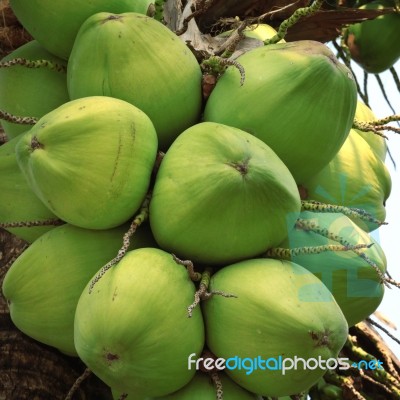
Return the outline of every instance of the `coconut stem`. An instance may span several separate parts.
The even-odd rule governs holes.
[[[398,75],[394,67],[393,66],[389,69],[392,75],[394,81],[396,85],[398,91],[400,92],[400,80]]]
[[[219,400],[223,400],[223,386],[220,378],[217,372],[216,371],[212,371],[209,375],[210,375],[211,379],[216,390],[216,399]]]
[[[370,122],[360,121],[356,119],[353,120],[353,128],[365,132],[372,132],[386,139],[388,138],[380,132],[382,131],[392,131],[396,133],[400,133],[400,128],[397,128],[390,125],[384,125],[393,121],[400,121],[400,115],[394,115],[380,120]]]
[[[341,236],[331,232],[328,229],[319,227],[317,223],[315,221],[311,220],[303,219],[299,218],[296,222],[295,227],[299,229],[301,229],[305,231],[312,231],[321,235],[329,239],[340,243],[344,246],[347,246],[351,244],[341,237]]]
[[[398,395],[400,395],[400,382],[383,368],[378,369],[368,369],[368,371],[373,377],[377,381],[381,383],[386,386],[389,386],[389,390],[396,393]],[[370,354],[360,347],[355,344],[351,336],[349,336],[345,346],[352,354],[356,356],[356,359],[365,360],[369,362],[371,361],[376,362],[377,360],[374,356]]]
[[[133,235],[141,224],[148,219],[149,209],[149,205],[151,197],[151,192],[149,192],[145,198],[143,202],[140,210],[133,220],[128,231],[124,234],[123,239],[123,244],[118,252],[116,257],[103,266],[92,280],[89,286],[89,293],[90,295],[95,285],[102,277],[106,272],[120,261],[125,255],[129,248],[131,239]]]
[[[355,326],[355,328],[361,331],[364,336],[366,336],[369,341],[374,345],[376,350],[379,355],[380,359],[382,358],[390,373],[400,381],[400,376],[395,366],[393,361],[392,356],[389,352],[387,346],[383,344],[378,334],[365,323],[360,323]],[[365,321],[369,322],[370,318]]]
[[[359,373],[362,379],[363,379],[370,382],[371,383],[375,386],[379,387],[380,389],[384,391],[388,394],[391,395],[397,393],[390,387],[388,387],[384,384],[376,380],[372,377],[366,374],[363,370],[359,370]]]
[[[38,119],[37,119],[33,117],[27,117],[15,116],[7,112],[0,110],[0,119],[6,121],[18,124],[33,125],[37,124]]]
[[[296,223],[296,227],[303,230],[308,231],[312,231],[334,241],[338,242],[344,246],[351,246],[350,243],[340,236],[329,231],[328,229],[319,227],[314,221],[307,220],[303,219],[298,219]],[[373,267],[376,272],[380,278],[381,282],[387,284],[390,280],[390,278],[386,278],[375,262],[374,263],[371,259],[358,249],[353,249],[353,251],[360,257],[368,264]],[[397,282],[395,285],[397,286]]]
[[[160,167],[162,161],[165,155],[165,153],[161,151],[158,151],[157,154],[155,162],[153,168],[153,173],[152,171],[153,176],[156,176]]]
[[[370,124],[375,125],[381,125],[386,124],[390,122],[396,121],[400,121],[400,115],[398,114],[393,114],[395,115],[391,115],[384,118],[369,122]]]
[[[372,244],[358,244],[356,245],[328,245],[312,246],[308,246],[293,248],[272,248],[267,251],[264,255],[264,257],[271,258],[290,260],[294,257],[300,255],[320,254],[321,253],[331,251],[346,251],[357,250],[366,248],[371,247]]]
[[[321,7],[324,1],[322,0],[315,0],[313,4],[309,7],[299,8],[287,19],[282,22],[279,27],[276,35],[271,38],[264,41],[264,45],[274,44],[278,42],[284,38],[286,34],[288,29],[296,24],[302,17],[306,17],[311,15],[318,11]]]
[[[400,340],[389,332],[388,330],[378,323],[374,321],[370,318],[367,318],[366,321],[372,325],[376,326],[378,328],[388,335],[389,337],[397,343],[400,344]]]
[[[328,238],[329,239],[336,241],[340,243],[344,246],[348,247],[353,246],[339,235],[334,234],[330,232],[324,228],[320,228],[315,222],[303,219],[299,219],[296,223],[296,227],[308,231],[312,231]],[[380,279],[381,283],[383,283],[387,286],[392,285],[400,289],[400,282],[393,279],[384,275],[375,262],[359,249],[355,248],[356,249],[350,249],[361,258],[375,270],[377,274]]]
[[[357,77],[352,68],[351,61],[351,56],[348,47],[345,42],[345,35],[342,31],[340,45],[335,41],[332,41],[332,43],[335,48],[337,52],[337,57],[343,61],[343,62],[351,72],[353,75],[355,84],[356,84],[357,91],[364,103],[368,106],[369,106],[367,93],[363,93],[358,82]]]
[[[383,83],[382,80],[378,74],[375,74],[375,77],[379,86],[383,96],[386,102],[394,114],[396,112],[390,101],[388,97]]]
[[[175,262],[183,266],[187,269],[189,276],[192,281],[200,281],[202,278],[202,274],[198,272],[195,272],[194,267],[194,266],[191,260],[182,260],[178,258],[175,254],[172,254],[172,256]]]
[[[195,293],[194,297],[194,301],[187,309],[188,313],[188,317],[191,318],[193,313],[193,311],[198,304],[199,304],[202,299],[206,298],[208,289],[210,282],[211,276],[211,272],[212,272],[210,268],[206,268],[206,269],[201,275],[201,279],[200,281],[199,288]]]
[[[232,59],[225,58],[218,56],[214,55],[203,61],[201,65],[202,70],[206,73],[212,74],[218,78],[221,74],[222,75],[228,66],[232,66],[236,67],[239,71],[241,76],[240,83],[241,87],[244,83],[245,77],[245,71],[242,65],[236,61]]]
[[[363,379],[370,382],[375,386],[379,387],[381,390],[385,391],[389,395],[394,393],[386,385],[381,383],[377,381],[373,378],[365,373],[364,372],[363,370],[359,370],[359,374],[361,377]]]
[[[189,22],[194,18],[199,16],[205,13],[209,8],[212,4],[214,0],[199,0],[196,5],[195,7],[193,4],[191,9],[192,13],[185,18],[182,23],[182,27],[178,30],[174,32],[178,37],[187,31]]]
[[[86,368],[82,374],[83,375],[79,376],[69,391],[66,397],[65,396],[65,400],[71,400],[76,391],[77,391],[84,380],[90,376],[92,372],[91,371],[89,368]]]
[[[59,219],[48,219],[46,220],[22,221],[18,222],[0,222],[0,228],[8,229],[9,228],[26,228],[44,226],[57,226],[65,224],[65,222]]]
[[[348,392],[349,392],[353,395],[352,399],[357,400],[366,400],[364,396],[362,396],[360,392],[357,391],[353,384],[354,381],[352,377],[344,377],[339,375],[332,371],[328,370],[324,377],[328,383],[330,383],[343,388],[346,388]]]
[[[11,67],[17,65],[23,66],[29,68],[47,68],[54,71],[59,72],[66,73],[67,69],[66,66],[58,64],[48,60],[29,60],[22,58],[16,58],[6,61],[0,62],[0,68],[6,68]]]
[[[375,218],[370,214],[364,210],[359,208],[348,207],[323,203],[312,200],[302,200],[301,203],[302,207],[302,211],[322,212],[331,213],[341,213],[349,217],[358,218],[363,220],[369,222],[379,225],[386,225],[387,223],[380,221]]]
[[[194,301],[187,309],[188,313],[188,317],[191,318],[193,313],[193,310],[197,307],[201,300],[206,300],[215,295],[220,295],[227,298],[232,297],[238,298],[233,294],[226,293],[221,291],[213,291],[209,292],[208,289],[209,288],[212,271],[212,268],[206,268],[201,275],[201,281],[200,279],[199,289],[195,293],[194,297]]]
[[[348,349],[361,360],[370,361],[377,361],[377,359],[373,356],[360,347],[356,345],[353,341],[354,341],[354,338],[350,335],[348,335],[348,337],[344,347]]]
[[[369,75],[365,70],[364,72],[364,80],[363,85],[364,95],[366,100],[366,104],[368,104],[369,100],[368,91],[368,79]]]
[[[221,54],[221,58],[229,58],[234,52],[237,46],[241,40],[245,37],[243,32],[249,24],[249,22],[245,20],[246,21],[241,21],[237,18],[239,25],[238,27],[234,29],[227,39],[215,52],[215,54]]]

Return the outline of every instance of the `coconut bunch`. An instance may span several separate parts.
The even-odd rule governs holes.
[[[14,324],[27,335],[70,356],[77,357],[111,389],[115,399],[252,399],[305,396],[328,372],[321,364],[295,369],[292,359],[313,360],[335,363],[348,340],[348,329],[371,315],[382,301],[385,285],[396,283],[386,277],[386,255],[369,233],[382,224],[385,217],[383,205],[390,193],[390,177],[383,162],[387,151],[383,139],[352,128],[355,121],[374,119],[357,99],[357,88],[352,73],[324,44],[312,40],[284,41],[281,32],[262,24],[232,30],[210,41],[214,47],[207,55],[197,48],[185,40],[184,32],[197,33],[186,14],[181,15],[181,32],[171,30],[164,22],[169,10],[147,0],[113,2],[25,2],[14,0],[10,2],[15,15],[34,39],[8,55],[0,64],[0,107],[8,142],[0,147],[0,225],[31,244],[12,264],[1,285]],[[315,13],[320,5],[317,1],[300,12],[304,15]],[[236,359],[236,368],[221,368],[221,360]],[[342,193],[342,179],[349,181],[352,192]],[[284,370],[273,363],[283,359],[289,363]],[[362,157],[362,168],[354,168]]]

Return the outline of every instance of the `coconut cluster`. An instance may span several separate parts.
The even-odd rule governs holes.
[[[385,218],[384,204],[390,193],[390,177],[384,163],[387,148],[383,139],[352,129],[354,118],[374,119],[358,100],[356,86],[350,70],[323,44],[311,40],[277,43],[248,50],[228,67],[220,60],[215,87],[208,96],[203,96],[202,80],[204,69],[188,45],[157,19],[148,15],[150,1],[91,2],[65,1],[64,10],[51,15],[47,2],[10,1],[16,16],[35,39],[1,60],[10,67],[0,70],[0,108],[21,118],[2,124],[10,140],[0,148],[0,222],[31,245],[10,267],[2,286],[14,324],[30,337],[80,359],[113,390],[114,399],[215,399],[258,399],[262,396],[289,396],[308,391],[327,371],[321,365],[281,370],[278,360],[335,361],[346,341],[349,327],[371,315],[380,304],[384,292],[385,254],[370,234]],[[277,33],[270,27],[261,29],[263,41]],[[234,368],[219,360],[237,360]],[[258,28],[244,32],[253,38]],[[34,120],[32,127],[20,123]]]

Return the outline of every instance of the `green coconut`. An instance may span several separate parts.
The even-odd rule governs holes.
[[[67,89],[67,78],[66,71],[62,72],[43,67],[37,68],[30,68],[19,65],[5,68],[0,68],[0,109],[13,115],[23,117],[32,117],[39,118],[61,105],[69,101],[69,97]],[[31,61],[42,60],[46,60],[66,68],[66,62],[51,54],[46,50],[36,41],[32,41],[23,45],[9,54],[0,61],[4,62],[17,58],[22,58]],[[4,121],[2,121],[2,125],[8,138],[12,138],[22,133],[27,130],[30,126]]]
[[[102,96],[94,96],[68,102],[42,117],[18,143],[16,148],[17,160],[31,188],[49,209],[62,220],[77,226],[90,229],[108,229],[126,222],[138,209],[146,196],[157,151],[157,137],[153,124],[147,116],[133,105],[118,99]]]
[[[166,153],[157,174],[150,204],[150,224],[156,240],[160,247],[195,262],[211,264],[224,264],[255,256],[280,243],[294,225],[300,210],[300,199],[296,183],[287,168],[274,152],[262,141],[246,132],[225,125],[207,122],[194,125],[179,136]]]
[[[261,24],[252,24],[246,27],[243,31],[244,36],[250,38],[256,39],[264,42],[265,40],[270,39],[276,35],[277,33],[276,29],[271,26],[267,24],[259,23]],[[225,32],[217,36],[220,37],[227,37],[234,31],[230,30]],[[277,43],[282,43],[287,42],[283,39]]]
[[[102,266],[115,257],[122,244],[123,235],[129,229],[126,225],[108,230],[88,230],[65,224],[46,233],[38,239],[18,257],[6,274],[2,289],[9,306],[12,321],[20,330],[29,336],[41,342],[54,347],[65,353],[77,356],[74,344],[74,317],[77,304],[82,291],[92,277]],[[131,249],[153,245],[154,241],[148,228],[143,226],[138,229],[132,240]]]
[[[315,275],[293,262],[262,258],[247,260],[224,267],[212,276],[209,290],[234,294],[238,298],[227,298],[216,294],[202,303],[206,329],[206,344],[217,357],[225,358],[226,372],[238,385],[252,392],[273,397],[293,395],[307,390],[326,373],[326,367],[323,363],[328,361],[331,365],[347,339],[348,328],[345,317],[328,289]]]
[[[92,15],[98,12],[113,12],[117,13],[130,12],[146,13],[152,1],[148,0],[93,0],[89,1],[73,0],[31,0],[27,1],[23,0],[10,0],[10,4],[14,13],[25,28],[38,42],[50,52],[66,60],[68,59],[76,36],[79,29],[83,22]]]
[[[249,51],[237,59],[245,71],[245,82],[241,86],[239,70],[235,67],[229,67],[218,81],[206,104],[204,116],[205,120],[229,125],[247,131],[268,144],[287,166],[293,175],[297,183],[301,183],[322,169],[338,151],[345,140],[352,125],[357,101],[357,91],[353,76],[346,66],[340,63],[328,47],[316,41],[296,41],[266,46]]]
[[[135,13],[114,14],[106,13],[99,13],[90,17],[79,30],[68,64],[68,87],[71,99],[94,95],[103,95],[119,98],[131,103],[146,113],[154,124],[158,135],[160,149],[165,150],[182,131],[197,122],[200,117],[202,99],[201,88],[202,73],[196,58],[187,46],[174,33],[161,23],[149,17]]]
[[[195,377],[185,387],[178,391],[166,396],[160,397],[153,400],[215,400],[217,390],[210,377],[206,373],[196,373]],[[224,399],[237,400],[259,400],[260,397],[247,391],[239,386],[223,373],[219,373],[219,377],[221,381]]]
[[[307,269],[321,279],[333,295],[345,316],[349,326],[352,326],[368,317],[377,309],[381,302],[384,294],[384,286],[376,270],[363,258],[352,251],[329,251],[317,254],[300,254],[293,256],[291,260]],[[289,237],[278,247],[290,248],[331,245],[342,245],[346,243],[352,245],[364,244],[372,247],[360,250],[362,254],[375,264],[383,275],[386,269],[386,257],[380,245],[375,239],[352,222],[349,218],[342,214],[302,212],[300,218],[313,223],[344,240],[343,244],[338,240],[329,239],[320,233],[298,229],[291,231]]]
[[[204,344],[204,326],[200,308],[194,310],[192,317],[188,319],[187,308],[194,300],[195,287],[188,274],[186,268],[176,262],[170,254],[155,248],[144,248],[128,252],[123,259],[103,276],[95,285],[92,292],[85,288],[79,300],[75,317],[75,346],[80,358],[97,376],[116,391],[122,393],[132,393],[137,398],[164,396],[177,390],[188,384],[195,374],[195,370],[189,370],[187,364],[188,355],[193,353],[200,354]]]
[[[303,192],[305,198],[336,205],[359,208],[364,210],[380,221],[384,221],[386,216],[385,203],[391,192],[391,179],[388,169],[379,156],[357,132],[351,130],[347,139],[340,150],[330,163],[317,174],[303,183]],[[379,224],[357,218],[352,218],[363,230],[370,231],[377,229]]]
[[[400,57],[400,14],[394,10],[395,2],[391,1],[380,0],[378,1],[373,1],[360,7],[360,9],[373,10],[379,10],[387,8],[392,8],[394,12],[376,17],[377,18],[350,25],[347,30],[344,37],[352,58],[355,61],[367,72],[375,74],[383,72],[393,66]]]
[[[191,381],[181,389],[165,396],[154,398],[148,398],[145,400],[215,400],[217,390],[211,378],[205,373],[201,372],[197,372]],[[218,375],[222,385],[223,395],[224,399],[233,400],[259,400],[262,399],[258,396],[249,392],[242,388],[234,382],[224,373],[220,372]],[[113,399],[118,400],[121,398],[121,394],[113,391]]]
[[[309,395],[312,399],[325,400],[343,400],[343,389],[340,387],[326,382],[324,378],[322,378],[310,389]]]
[[[35,194],[30,187],[17,162],[15,150],[16,145],[21,138],[23,133],[0,146],[0,223],[43,221],[57,218],[43,203]],[[51,225],[45,226],[7,228],[5,229],[26,241],[32,242],[46,232],[55,227]]]

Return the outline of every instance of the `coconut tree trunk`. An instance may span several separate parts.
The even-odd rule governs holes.
[[[12,12],[9,4],[9,0],[0,0],[0,58],[4,57],[8,53],[13,50],[30,40],[33,38],[23,29],[21,25]]]
[[[77,379],[85,370],[85,366],[76,358],[66,356],[57,351],[34,340],[25,335],[15,327],[11,320],[6,300],[1,294],[0,299],[0,400],[64,400]],[[0,229],[0,284],[2,282],[11,262],[26,248],[26,243],[5,231]],[[90,375],[87,379],[82,382],[72,398],[74,400],[84,399],[111,400],[112,398],[109,388],[94,376]]]

